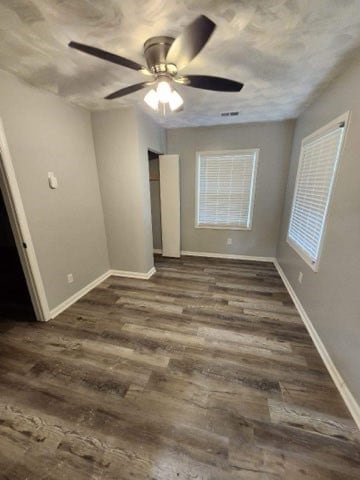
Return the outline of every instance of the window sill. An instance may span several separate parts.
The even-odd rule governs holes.
[[[289,238],[287,238],[287,242],[290,247],[299,255],[312,270],[316,273],[318,272],[319,263],[319,259],[315,262],[313,262],[307,254],[294,242]]]
[[[236,230],[247,231],[251,231],[251,225],[250,227],[230,226],[208,225],[197,225],[196,223],[195,228],[200,229],[205,229],[224,230]]]

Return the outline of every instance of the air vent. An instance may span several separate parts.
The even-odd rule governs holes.
[[[239,114],[239,112],[238,111],[235,111],[231,112],[225,112],[221,113],[221,116],[225,117],[232,116],[238,116]]]

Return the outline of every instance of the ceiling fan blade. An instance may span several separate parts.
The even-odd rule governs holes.
[[[120,56],[116,54],[111,53],[98,48],[76,42],[71,41],[68,45],[70,47],[83,52],[99,58],[137,71],[146,71],[146,68],[136,62]]]
[[[169,63],[176,65],[178,70],[184,68],[203,48],[210,38],[216,26],[217,25],[204,15],[200,15],[184,29],[182,33],[174,40],[167,54],[166,61]]]
[[[131,85],[127,87],[123,88],[108,95],[104,98],[109,100],[121,97],[137,91],[141,89],[154,84],[156,82],[142,82],[140,83]]]
[[[226,92],[238,92],[242,89],[244,85],[243,83],[228,79],[219,77],[203,75],[188,75],[174,80],[179,83],[188,86],[201,89],[217,91]]]

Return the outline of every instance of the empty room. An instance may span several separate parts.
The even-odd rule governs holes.
[[[359,480],[360,473],[360,0],[0,0],[0,480]]]

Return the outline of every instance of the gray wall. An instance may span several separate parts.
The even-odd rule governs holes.
[[[148,148],[158,151],[163,151],[165,143],[165,131],[144,114],[133,108],[126,108],[109,111],[92,112],[93,131],[105,220],[111,269],[147,273],[153,265],[153,251],[148,155]]]
[[[359,373],[360,353],[360,184],[360,96],[358,95],[360,82],[360,64],[353,65],[334,81],[316,102],[301,115],[296,125],[282,226],[278,249],[278,258],[283,269],[327,349],[332,359],[354,395],[360,400],[360,377]],[[314,272],[286,242],[286,238],[300,149],[301,140],[306,136],[348,110],[351,110],[351,116],[328,216],[328,221],[318,273]],[[297,280],[299,271],[303,271],[303,280],[301,286]]]
[[[22,198],[49,305],[53,308],[103,273],[109,268],[103,218],[94,151],[90,118],[90,114],[81,108],[69,105],[57,96],[40,91],[24,84],[14,76],[0,71],[0,111]],[[53,171],[58,178],[59,187],[56,191],[48,188],[47,171]],[[68,285],[66,275],[71,272],[74,276],[74,283]]]
[[[275,256],[283,202],[293,130],[293,121],[286,122],[278,122],[190,128],[171,129],[167,130],[167,141],[168,153],[180,153],[181,210],[181,250],[260,256]],[[194,227],[195,219],[195,167],[197,151],[260,148],[258,171],[257,176],[252,231],[199,229]],[[232,246],[227,246],[227,237],[232,237]]]

